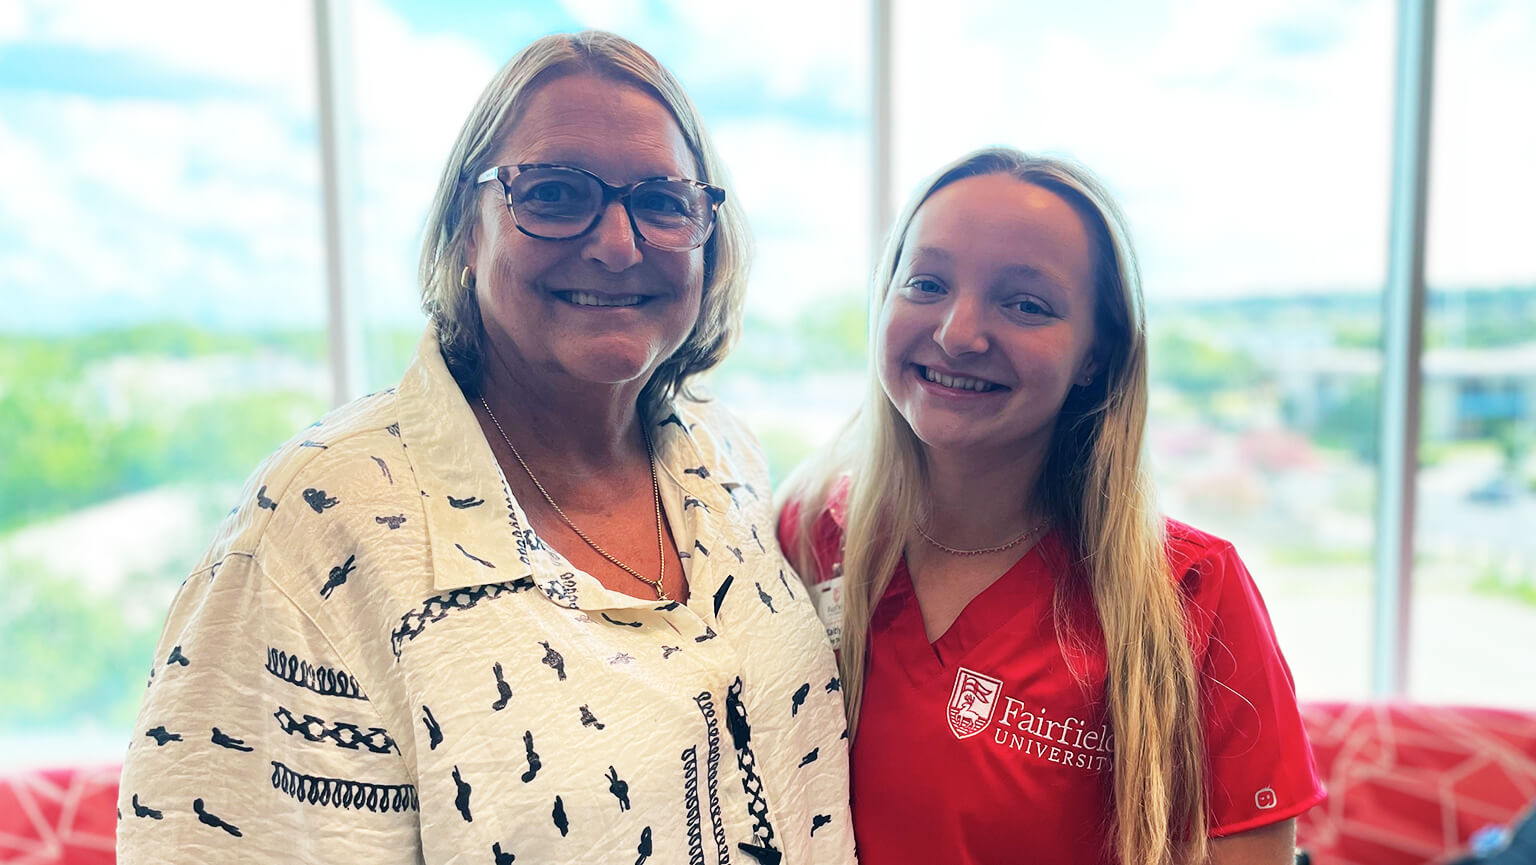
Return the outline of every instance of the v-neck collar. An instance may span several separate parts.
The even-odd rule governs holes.
[[[1051,530],[993,582],[971,599],[945,632],[932,642],[928,640],[914,586],[904,556],[899,563],[890,584],[873,617],[872,626],[893,642],[908,669],[930,675],[951,675],[969,653],[993,636],[1008,630],[1011,623],[1021,616],[1051,616],[1055,578],[1047,562],[1059,559],[1059,531]]]

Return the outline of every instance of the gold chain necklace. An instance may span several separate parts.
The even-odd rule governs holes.
[[[568,527],[591,548],[605,559],[655,591],[658,600],[670,600],[663,588],[665,573],[665,553],[660,495],[653,451],[649,435],[642,426],[650,471],[656,519],[659,569],[658,579],[652,580],[610,554],[587,535],[570,520],[544,487],[518,452],[483,395],[479,401],[512,454],[546,501]]]
[[[1028,530],[1009,541],[1000,545],[978,549],[964,550],[950,547],[934,539],[914,520],[913,524],[922,538],[928,543],[940,551],[949,555],[961,557],[977,556],[1001,552],[1014,548],[1043,530],[1048,524],[1049,520],[1045,520],[1035,527]]]

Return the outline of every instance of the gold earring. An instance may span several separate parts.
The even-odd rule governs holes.
[[[474,288],[474,277],[470,268],[467,264],[462,270],[459,279],[459,283],[461,288],[468,290]]]

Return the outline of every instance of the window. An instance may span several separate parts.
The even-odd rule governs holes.
[[[289,5],[245,17],[190,3],[149,13],[139,7],[49,5],[23,6],[0,31],[0,243],[0,282],[6,313],[0,326],[0,415],[7,430],[5,458],[0,463],[0,565],[7,602],[0,620],[0,762],[120,760],[169,602],[257,461],[328,408],[311,39],[305,7]]]
[[[0,11],[0,410],[9,448],[0,466],[0,573],[8,603],[0,618],[0,765],[120,759],[166,607],[259,459],[332,406],[331,324],[358,336],[358,393],[394,383],[423,332],[414,273],[426,207],[462,117],[508,53],[543,33],[602,26],[633,37],[678,73],[710,124],[758,243],[743,340],[709,385],[760,434],[778,478],[830,436],[861,396],[870,242],[893,214],[874,215],[880,192],[898,204],[929,172],[968,149],[995,142],[1075,157],[1103,177],[1127,211],[1141,258],[1153,340],[1152,453],[1168,511],[1236,542],[1262,586],[1304,699],[1369,696],[1376,502],[1379,429],[1406,420],[1380,413],[1396,26],[1389,3],[1027,2],[714,4],[677,0],[645,4],[502,4],[367,0],[330,3],[346,172],[338,179],[348,221],[343,257],[356,304],[341,322],[329,320],[313,4],[245,10],[161,0],[149,6],[24,2]],[[1536,282],[1528,203],[1536,197],[1536,125],[1520,107],[1536,79],[1536,8],[1521,0],[1442,3],[1438,24],[1421,407],[1410,688],[1413,698],[1536,707],[1536,655],[1504,649],[1536,619]],[[874,113],[873,45],[890,38],[890,125]],[[877,143],[890,150],[889,177],[875,177]]]
[[[1418,699],[1528,707],[1536,704],[1536,691],[1522,684],[1536,680],[1536,653],[1509,649],[1536,626],[1536,545],[1529,528],[1536,523],[1536,250],[1530,242],[1530,202],[1536,199],[1536,126],[1525,112],[1511,109],[1536,83],[1536,62],[1527,48],[1536,37],[1536,8],[1521,2],[1442,3],[1438,20],[1426,254],[1427,297],[1415,546],[1415,600],[1411,630],[1410,694]]]

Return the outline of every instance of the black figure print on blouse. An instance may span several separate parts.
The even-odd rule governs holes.
[[[581,720],[583,726],[589,726],[599,730],[605,729],[605,725],[597,719],[586,704],[582,704],[579,708]]]
[[[389,425],[385,428],[387,433],[394,437],[400,437],[400,427],[398,422]]]
[[[183,740],[181,734],[168,732],[163,725],[149,729],[145,732],[145,736],[154,739],[158,747],[162,747],[168,743],[173,741],[178,742]]]
[[[791,600],[795,599],[795,595],[788,580],[784,568],[779,568],[779,578]]]
[[[652,854],[653,850],[652,839],[652,831],[650,826],[646,826],[642,831],[639,844],[637,848],[638,857],[634,865],[643,865]]]
[[[375,516],[375,522],[381,525],[385,525],[391,530],[395,530],[401,527],[406,521],[406,517],[402,515]]]
[[[658,612],[669,612],[676,609],[681,605],[676,601],[671,601],[666,604],[658,606],[652,609]]]
[[[815,761],[819,758],[819,747],[814,748],[803,757],[796,768],[803,767]]]
[[[772,614],[777,614],[777,610],[773,607],[773,598],[763,588],[760,582],[755,583],[759,600],[767,607]]]
[[[193,810],[198,816],[199,822],[212,827],[221,829],[234,837],[241,837],[242,833],[238,828],[226,822],[205,809],[204,800],[196,797],[193,802]]]
[[[608,662],[610,665],[625,664],[629,664],[633,662],[633,656],[625,652],[621,652],[614,655]]]
[[[457,498],[448,494],[447,499],[451,507],[455,509],[466,509],[475,507],[484,504],[485,500],[473,495],[463,498]]]
[[[462,778],[459,768],[455,765],[452,770],[452,777],[456,787],[455,805],[465,822],[472,822],[472,816],[470,810],[471,785]]]
[[[245,752],[250,752],[254,750],[252,746],[246,746],[243,739],[231,737],[225,734],[216,727],[211,728],[211,743],[227,749]]]
[[[754,524],[750,526],[751,534],[753,540],[759,548],[760,552],[766,553],[766,549],[759,538],[757,526]]]
[[[499,842],[495,842],[492,849],[494,860],[494,865],[512,865],[515,861],[516,857],[512,853],[503,851]]]
[[[380,469],[383,477],[393,486],[393,478],[386,462],[378,456],[370,456]]]
[[[558,680],[562,681],[566,680],[565,664],[563,656],[557,651],[551,647],[547,641],[539,641],[544,648],[545,652],[542,662],[557,673]]]
[[[520,776],[523,783],[528,783],[534,780],[542,766],[539,755],[534,749],[532,730],[526,730],[523,737],[529,769]]]
[[[478,557],[468,552],[461,544],[455,543],[455,547],[466,557],[475,562],[485,567],[494,569],[495,565],[488,561]]]
[[[302,495],[306,503],[318,514],[338,504],[340,498],[328,496],[324,490],[313,488],[306,488]]]
[[[714,610],[716,617],[718,617],[724,601],[734,580],[734,575],[728,575],[715,592],[713,596]]]
[[[658,428],[670,424],[675,424],[686,433],[688,429],[681,420],[677,413],[673,412],[669,416],[665,418],[658,424]]]
[[[358,725],[340,721],[329,723],[314,715],[302,713],[302,720],[296,719],[288,708],[280,706],[274,715],[283,731],[290,735],[298,735],[311,742],[330,741],[337,747],[349,750],[364,748],[370,752],[380,754],[398,752],[397,746],[384,728],[370,726],[365,733]]]
[[[422,705],[422,720],[426,728],[429,738],[429,750],[434,750],[443,741],[443,737],[440,725],[436,720],[428,706]]]
[[[726,543],[725,546],[726,550],[730,552],[740,564],[744,562],[744,557],[741,550]]]
[[[799,708],[802,706],[809,693],[810,689],[809,683],[804,683],[792,695],[792,717],[797,716]]]
[[[601,614],[604,619],[613,624],[633,628],[639,628],[643,627],[642,623],[619,620],[613,618],[605,612]]]
[[[702,865],[704,861],[702,849],[702,832],[701,809],[698,793],[698,777],[697,746],[691,746],[682,752],[681,759],[683,763],[685,827],[688,844],[690,865]]]
[[[512,689],[505,679],[501,662],[494,662],[493,667],[493,672],[499,697],[490,707],[496,712],[505,709],[513,695]]]
[[[611,765],[606,776],[609,782],[609,792],[618,800],[621,812],[629,810],[631,806],[628,793],[629,785],[619,777],[615,767]]]
[[[709,512],[708,506],[701,500],[691,496],[685,495],[683,501],[683,509],[685,513],[692,508],[697,507],[702,508],[705,512]]]
[[[529,587],[519,580],[512,583],[484,584],[455,590],[429,598],[418,610],[413,610],[402,615],[400,624],[391,635],[391,647],[396,660],[400,658],[403,644],[420,636],[429,625],[439,622],[456,612],[472,608],[483,601],[522,591]]]
[[[300,774],[278,761],[270,761],[274,769],[270,779],[272,787],[297,801],[326,808],[365,810],[375,813],[418,811],[419,803],[416,788],[412,785],[382,785],[352,780]]]
[[[334,590],[345,583],[350,575],[355,572],[355,555],[351,555],[342,565],[331,567],[327,580],[320,590],[320,596],[324,599],[328,599]]]
[[[322,695],[367,700],[356,680],[345,672],[324,666],[318,666],[284,651],[269,646],[265,669],[274,676],[292,684]]]
[[[815,814],[813,818],[810,834],[812,837],[818,829],[831,823],[832,819],[831,815],[823,814]]]
[[[670,646],[662,645],[663,659],[669,659],[674,654],[682,650],[680,646]]]
[[[730,862],[730,854],[725,833],[718,792],[719,766],[721,754],[719,725],[712,695],[709,691],[703,691],[694,698],[705,721],[708,752],[705,775],[708,810],[712,828],[712,839],[715,843],[718,863]],[[693,748],[684,753],[686,779],[689,767],[688,762],[693,759]],[[697,770],[696,764],[693,768],[696,776]]]
[[[701,465],[696,468],[684,468],[684,474],[691,474],[695,475],[701,479],[708,479],[710,473],[709,472],[706,466]]]
[[[138,794],[135,793],[132,798],[132,805],[135,817],[159,820],[163,820],[163,812],[141,804],[139,801]]]
[[[738,491],[744,491],[752,496],[755,501],[759,497],[754,487],[750,484],[745,484],[734,482],[721,482],[721,486],[731,497],[733,502],[738,501],[737,496]]]
[[[718,635],[713,631],[712,627],[706,626],[706,631],[704,634],[694,638],[696,642],[701,643],[714,638]]]
[[[743,685],[739,676],[728,689],[725,707],[726,727],[730,733],[742,774],[743,789],[749,798],[748,810],[753,818],[753,829],[755,844],[738,843],[738,847],[765,865],[777,865],[783,855],[774,845],[774,831],[770,821],[762,781],[757,771],[755,757],[750,744],[751,732],[742,698]]]
[[[258,489],[256,500],[258,509],[265,509],[275,511],[277,508],[277,503],[266,496],[267,485],[263,485]]]
[[[305,439],[299,446],[302,448],[307,448],[328,449],[328,446],[322,443],[312,440]]]
[[[557,795],[554,801],[554,805],[552,811],[552,819],[555,826],[559,831],[562,837],[567,837],[569,830],[569,821],[563,804],[563,800],[561,796]]]
[[[841,690],[841,683],[839,677],[833,676],[825,686],[825,692],[830,693]]]
[[[169,654],[166,661],[166,665],[177,664],[184,667],[189,665],[189,660],[183,653],[180,645],[176,645]]]
[[[697,538],[694,542],[694,549],[696,550],[706,557],[710,555],[708,548],[703,545]]]

